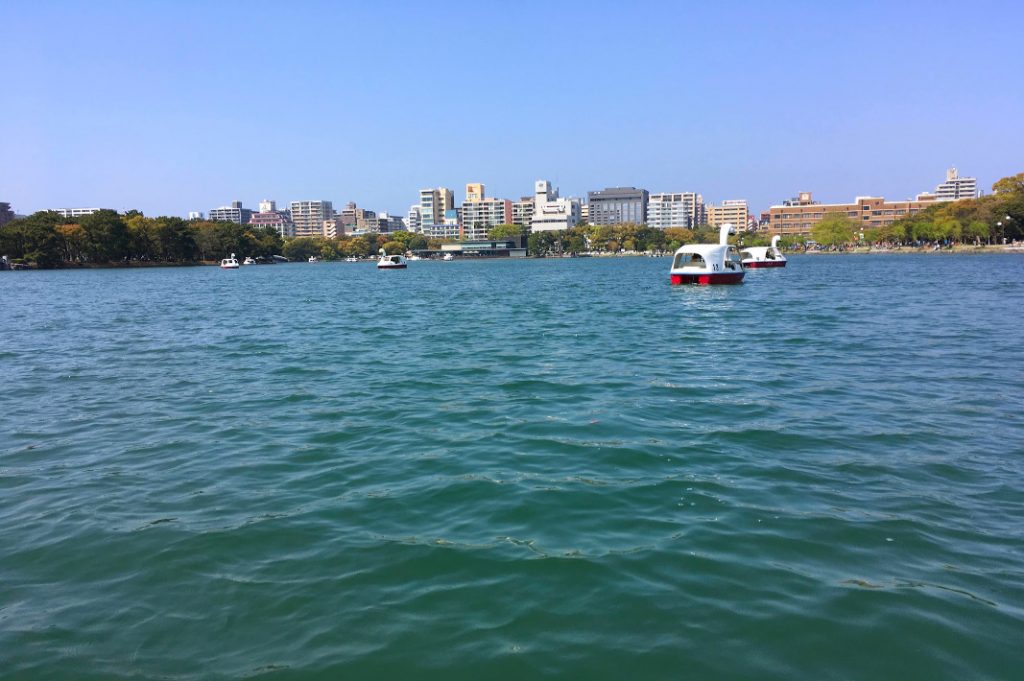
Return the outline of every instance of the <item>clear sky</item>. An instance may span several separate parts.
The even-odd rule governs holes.
[[[422,187],[450,186],[461,200],[466,182],[485,182],[488,195],[514,198],[531,193],[534,179],[549,178],[568,196],[608,186],[633,185],[655,191],[698,191],[710,202],[746,197],[755,211],[809,189],[822,201],[840,201],[867,194],[901,199],[935,187],[951,164],[987,189],[1001,176],[1024,171],[1024,2],[603,2],[374,2],[82,1],[4,0],[0,5],[0,195],[22,214],[50,207],[138,208],[151,215],[205,211],[237,199],[252,207],[263,197],[279,201],[322,199],[404,214]]]

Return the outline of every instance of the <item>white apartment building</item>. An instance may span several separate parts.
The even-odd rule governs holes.
[[[277,209],[275,200],[263,199],[258,204],[260,213],[264,213],[275,212]]]
[[[651,194],[648,201],[647,226],[660,229],[673,228],[691,228],[701,224],[704,216],[704,207],[702,195],[692,192],[678,192],[676,193],[661,193]]]
[[[512,218],[512,203],[509,199],[486,198],[476,201],[462,203],[461,221],[463,238],[471,240],[485,240],[491,228],[503,224],[511,224]]]
[[[334,218],[332,202],[319,200],[317,201],[294,201],[290,203],[291,219],[295,229],[295,236],[300,237],[319,236],[324,234],[323,227],[324,222]]]
[[[946,181],[935,188],[935,201],[953,201],[970,198],[976,198],[978,195],[976,178],[959,177],[956,167],[947,170],[946,175]]]
[[[210,221],[220,221],[231,222],[242,225],[248,224],[252,215],[252,210],[244,208],[241,201],[233,201],[230,206],[224,206],[212,209],[208,213]]]
[[[48,209],[49,212],[55,212],[66,218],[78,217],[92,214],[105,209],[97,208],[57,208],[55,209]]]
[[[553,189],[550,182],[546,180],[537,180],[535,184],[534,207],[531,219],[531,232],[563,230],[573,227],[579,223],[581,211],[579,200],[570,198],[559,198],[558,189]]]
[[[410,206],[406,219],[406,224],[408,231],[415,233],[421,232],[421,217],[419,204],[415,204]]]
[[[187,219],[190,221],[195,220],[203,220],[204,216],[203,212],[199,211],[189,211]]]
[[[710,205],[707,206],[707,224],[719,227],[725,224],[732,224],[736,230],[744,230],[748,228],[749,214],[747,200],[739,199],[741,200],[724,200],[720,206]]]

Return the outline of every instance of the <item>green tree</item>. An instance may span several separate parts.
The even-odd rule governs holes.
[[[522,225],[508,224],[503,224],[492,227],[487,233],[488,240],[504,240],[521,236],[525,233],[525,229]]]
[[[404,244],[400,241],[389,240],[382,245],[382,247],[387,254],[399,254],[404,253],[406,249]]]
[[[82,216],[79,223],[86,234],[86,255],[90,261],[99,263],[123,261],[130,254],[130,237],[127,226],[122,218],[116,211],[104,209],[88,215]]]
[[[417,234],[410,239],[407,246],[409,250],[415,251],[420,250],[428,249],[428,241],[424,236]]]
[[[811,237],[818,243],[825,246],[838,246],[850,242],[853,238],[854,231],[858,224],[843,213],[828,213],[811,228]]]

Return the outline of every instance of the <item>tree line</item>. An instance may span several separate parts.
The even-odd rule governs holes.
[[[7,255],[15,262],[26,262],[44,268],[74,265],[150,263],[179,264],[221,259],[233,252],[241,256],[266,257],[281,253],[284,243],[277,230],[217,221],[187,221],[177,217],[147,217],[135,210],[121,214],[112,210],[102,210],[91,214],[73,218],[64,217],[58,213],[43,211],[0,226],[0,254]]]

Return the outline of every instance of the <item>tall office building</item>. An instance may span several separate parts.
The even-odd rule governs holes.
[[[277,210],[276,205],[276,201],[267,199],[263,199],[258,203],[260,213],[266,213],[273,212]]]
[[[976,198],[978,194],[976,178],[959,177],[956,167],[947,170],[946,175],[946,181],[935,188],[935,201],[952,201],[969,198]]]
[[[481,183],[466,183],[466,202],[483,200],[485,197],[485,185]]]
[[[223,206],[219,208],[214,208],[209,211],[209,219],[212,221],[222,221],[231,222],[242,225],[249,223],[252,215],[252,210],[243,207],[241,201],[233,201],[230,206]]]
[[[516,224],[522,226],[526,232],[530,231],[534,209],[534,196],[526,196],[512,203],[512,224]]]
[[[461,214],[462,238],[473,240],[482,240],[487,238],[487,232],[496,225],[512,223],[512,203],[509,199],[486,198],[483,184],[478,183],[466,184],[466,200],[461,207]]]
[[[661,229],[672,228],[692,228],[700,225],[702,221],[704,212],[703,200],[701,195],[693,192],[680,192],[678,193],[658,193],[650,195],[648,203],[646,224],[650,227]]]
[[[623,223],[643,224],[646,218],[649,196],[648,190],[631,187],[617,187],[596,191],[588,192],[589,222],[594,225],[607,225]]]
[[[711,205],[707,206],[707,223],[712,226],[719,227],[725,224],[732,224],[737,231],[745,230],[748,227],[749,215],[747,200],[724,200],[720,206]]]
[[[563,230],[573,227],[580,222],[580,203],[577,199],[567,198],[559,198],[559,193],[557,189],[553,189],[550,182],[546,180],[537,180],[535,184],[534,204],[531,219],[531,232]]]
[[[333,209],[332,202],[320,200],[318,201],[294,201],[290,203],[291,218],[295,228],[295,235],[299,237],[318,236],[323,235],[323,223],[333,218]]]

